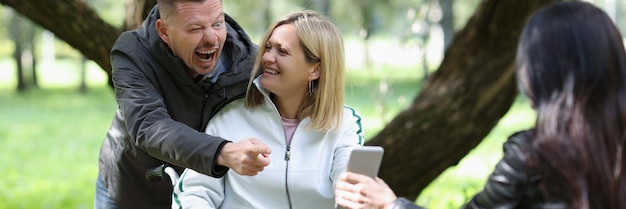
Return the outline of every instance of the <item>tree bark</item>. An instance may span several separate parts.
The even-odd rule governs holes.
[[[6,0],[0,0],[1,3],[11,7],[38,24],[54,33],[58,37],[63,40],[86,56],[87,58],[96,62],[106,72],[109,77],[111,76],[111,67],[109,57],[111,47],[121,32],[121,30],[107,23],[98,16],[96,12],[81,0],[49,1]]]
[[[528,16],[540,7],[555,0],[520,1],[516,0],[485,0],[479,7],[464,29],[456,35],[439,68],[425,83],[421,92],[409,107],[396,116],[380,133],[366,143],[370,145],[382,145],[386,148],[379,175],[387,182],[397,195],[415,199],[426,186],[447,168],[456,164],[484,138],[511,106],[517,94],[514,66],[514,59],[519,35]]]
[[[134,29],[140,26],[145,18],[146,18],[149,12],[156,4],[156,0],[126,0],[126,6],[127,10],[126,11],[125,21],[123,27],[123,31]]]

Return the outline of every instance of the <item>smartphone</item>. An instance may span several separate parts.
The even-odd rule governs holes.
[[[369,176],[373,178],[377,177],[380,165],[383,155],[384,151],[383,147],[379,146],[363,146],[361,147],[357,147],[352,150],[349,159],[347,167],[347,171],[361,174]]]

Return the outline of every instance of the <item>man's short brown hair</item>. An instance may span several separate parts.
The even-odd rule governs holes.
[[[177,10],[176,11],[177,4],[184,2],[195,2],[202,3],[206,1],[207,0],[157,0],[157,4],[159,9],[159,13],[162,20],[163,19],[167,22],[169,18],[175,15]]]

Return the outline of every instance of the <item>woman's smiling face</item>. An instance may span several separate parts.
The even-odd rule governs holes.
[[[308,63],[305,59],[304,49],[302,48],[294,27],[290,24],[285,24],[276,27],[265,45],[262,61],[264,70],[261,80],[261,85],[266,89],[274,94],[281,96],[298,95],[303,96],[307,93],[309,81],[316,79],[315,67],[319,64],[315,63]]]

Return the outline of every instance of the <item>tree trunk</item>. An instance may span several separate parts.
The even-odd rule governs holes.
[[[21,60],[22,54],[23,53],[21,43],[20,43],[15,42],[15,49],[13,53],[13,57],[15,61],[17,70],[16,69],[17,77],[17,84],[16,88],[17,92],[22,92],[26,90],[27,89],[27,85],[25,81],[24,70],[23,64]]]
[[[111,48],[121,31],[102,20],[97,13],[81,0],[49,1],[6,0],[0,0],[1,3],[9,6],[43,27],[49,30],[90,59],[96,62],[106,72],[109,77],[111,76],[111,67],[109,57]]]
[[[38,88],[39,84],[38,82],[37,69],[38,60],[37,58],[36,49],[37,47],[35,39],[36,36],[34,34],[31,38],[31,45],[32,63],[32,75],[33,87]]]
[[[79,89],[79,93],[84,94],[87,92],[86,76],[87,72],[87,63],[88,59],[85,58],[87,57],[81,56],[80,63],[80,78]]]
[[[317,0],[315,1],[317,10],[324,15],[325,15],[330,19],[331,19],[330,10],[330,4],[329,0]]]
[[[264,23],[265,27],[270,27],[270,26],[272,23],[274,18],[272,13],[272,9],[273,1],[271,0],[267,0],[265,1],[264,10]],[[265,31],[264,29],[263,31]]]
[[[443,15],[440,24],[442,28],[444,37],[444,49],[447,49],[451,42],[454,35],[454,24],[453,5],[453,1],[451,0],[439,0],[439,4]]]
[[[22,60],[22,55],[24,51],[24,38],[21,36],[25,23],[24,19],[14,12],[10,12],[9,15],[9,38],[13,41],[14,45],[14,50],[12,55],[14,60],[16,64],[16,70],[17,82],[16,91],[21,92],[27,89],[27,84],[25,81],[24,70],[24,66]]]
[[[511,106],[517,94],[516,83],[514,79],[514,59],[519,35],[528,16],[539,7],[556,0],[521,1],[517,0],[485,0],[464,29],[456,35],[439,68],[425,83],[421,92],[407,109],[400,113],[376,136],[369,141],[367,145],[382,145],[386,148],[379,176],[387,182],[397,195],[415,199],[426,186],[447,168],[456,164],[484,138]]]
[[[147,16],[149,12],[156,4],[156,0],[126,0],[126,15],[124,25],[122,28],[123,31],[135,29],[141,25],[143,21]]]

